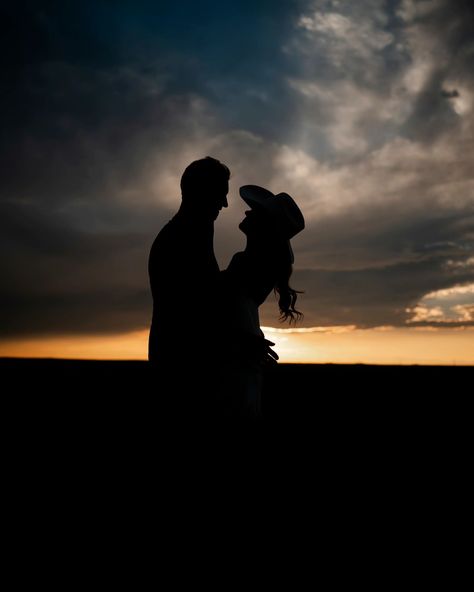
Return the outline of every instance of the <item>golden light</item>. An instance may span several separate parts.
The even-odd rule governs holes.
[[[276,344],[274,348],[279,355],[281,363],[342,363],[347,364],[360,363],[369,364],[474,365],[474,327],[441,328],[423,327],[396,328],[392,327],[381,327],[370,329],[357,329],[354,325],[331,327],[316,327],[292,330],[267,327],[263,328],[266,337]],[[21,357],[114,360],[147,360],[148,329],[124,334],[77,336],[63,336],[4,340],[0,342],[0,357]],[[193,347],[199,347],[199,333],[191,328],[185,339],[191,353]]]

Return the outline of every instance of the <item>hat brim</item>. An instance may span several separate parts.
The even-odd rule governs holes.
[[[240,187],[239,191],[240,195],[245,202],[250,206],[258,205],[265,206],[268,199],[274,197],[274,194],[270,191],[262,187],[254,185],[245,185]]]

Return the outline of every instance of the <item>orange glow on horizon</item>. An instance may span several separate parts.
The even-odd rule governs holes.
[[[79,336],[75,335],[53,336],[0,341],[0,357],[49,358],[78,359],[113,360],[147,360],[148,330],[143,330],[124,334]]]
[[[436,328],[428,327],[406,328],[381,327],[370,329],[355,329],[349,326],[344,331],[344,327],[336,327],[327,331],[320,327],[313,332],[289,333],[276,332],[270,328],[265,331],[266,337],[276,343],[275,348],[280,356],[281,361],[291,363],[333,363],[350,364],[355,363],[409,365],[413,364],[428,365],[474,365],[474,327],[452,328]]]
[[[293,331],[286,331],[268,327],[263,328],[266,337],[276,343],[275,348],[282,363],[333,363],[350,364],[354,363],[379,364],[474,365],[474,327],[466,327],[445,329],[428,327],[406,328],[380,327],[372,329],[358,329],[353,326],[340,327],[318,327]],[[57,336],[16,339],[0,341],[0,357],[51,358],[110,360],[147,360],[148,329],[125,334],[77,336]],[[186,340],[187,347],[199,346],[199,335],[191,330]]]

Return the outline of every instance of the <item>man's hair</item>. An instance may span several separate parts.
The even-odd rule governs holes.
[[[218,160],[207,155],[205,158],[194,161],[187,167],[182,175],[180,185],[183,199],[191,195],[212,192],[216,187],[220,188],[222,184],[228,181],[230,177],[230,172],[229,168]]]

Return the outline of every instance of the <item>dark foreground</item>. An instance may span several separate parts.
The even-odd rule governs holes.
[[[302,471],[338,482],[348,471],[360,474],[363,466],[370,467],[370,479],[378,480],[383,471],[392,474],[396,468],[417,476],[430,466],[436,470],[443,464],[450,468],[460,466],[463,475],[467,452],[473,448],[472,408],[474,367],[332,365],[277,365],[267,373],[263,397],[263,420],[257,423],[236,421],[199,412],[199,406],[194,406],[189,414],[187,407],[171,405],[176,393],[157,388],[156,379],[147,362],[120,362],[2,359],[0,363],[2,382],[2,420],[12,458],[19,454],[23,460],[39,455],[42,463],[54,459],[53,466],[67,469],[80,463],[100,473],[112,469],[154,474],[158,460],[162,463],[180,453],[182,458],[209,458],[216,454],[226,457],[234,444],[238,454],[266,465],[270,457],[294,467],[307,453],[312,458]],[[193,400],[205,400],[205,393],[191,392]]]
[[[398,367],[326,365],[279,365],[268,374],[264,394],[264,420],[256,425],[233,425],[216,417],[210,423],[198,414],[185,420],[171,415],[163,398],[169,395],[158,390],[146,363],[25,360],[0,360],[2,382],[1,415],[4,450],[2,467],[4,507],[14,524],[9,545],[30,544],[40,570],[54,558],[53,572],[76,556],[82,567],[69,570],[69,575],[82,571],[86,551],[102,561],[107,554],[128,563],[133,554],[155,566],[158,541],[171,551],[192,540],[193,555],[200,549],[211,522],[219,524],[215,541],[224,541],[241,531],[248,551],[254,544],[257,557],[263,555],[263,535],[280,542],[286,556],[294,538],[281,537],[281,528],[302,528],[305,551],[318,561],[329,566],[331,578],[346,572],[351,577],[363,565],[374,578],[375,565],[383,566],[389,555],[396,564],[386,570],[383,582],[400,570],[401,554],[419,564],[422,551],[438,552],[447,542],[459,559],[469,547],[452,545],[460,538],[452,525],[464,525],[467,510],[471,505],[473,367]],[[123,573],[114,560],[112,572]]]
[[[400,438],[418,433],[421,437],[432,432],[453,434],[465,421],[473,389],[474,367],[335,365],[289,365],[279,364],[267,372],[263,397],[263,421],[252,427],[253,431],[280,430],[283,435],[304,425],[307,432],[347,441],[351,438],[362,438],[369,434],[373,437],[390,433]],[[138,362],[0,359],[4,409],[12,405],[18,421],[30,422],[30,429],[39,434],[44,430],[87,433],[96,430],[115,436],[119,433],[141,435],[179,428],[180,417],[170,417],[170,403],[176,394],[170,389],[163,393],[147,362]],[[199,432],[200,417],[198,404],[192,411],[196,416],[188,419],[186,429],[194,428]],[[189,393],[193,401],[205,400],[205,393],[194,392]],[[212,423],[217,427],[221,418],[215,416]]]

